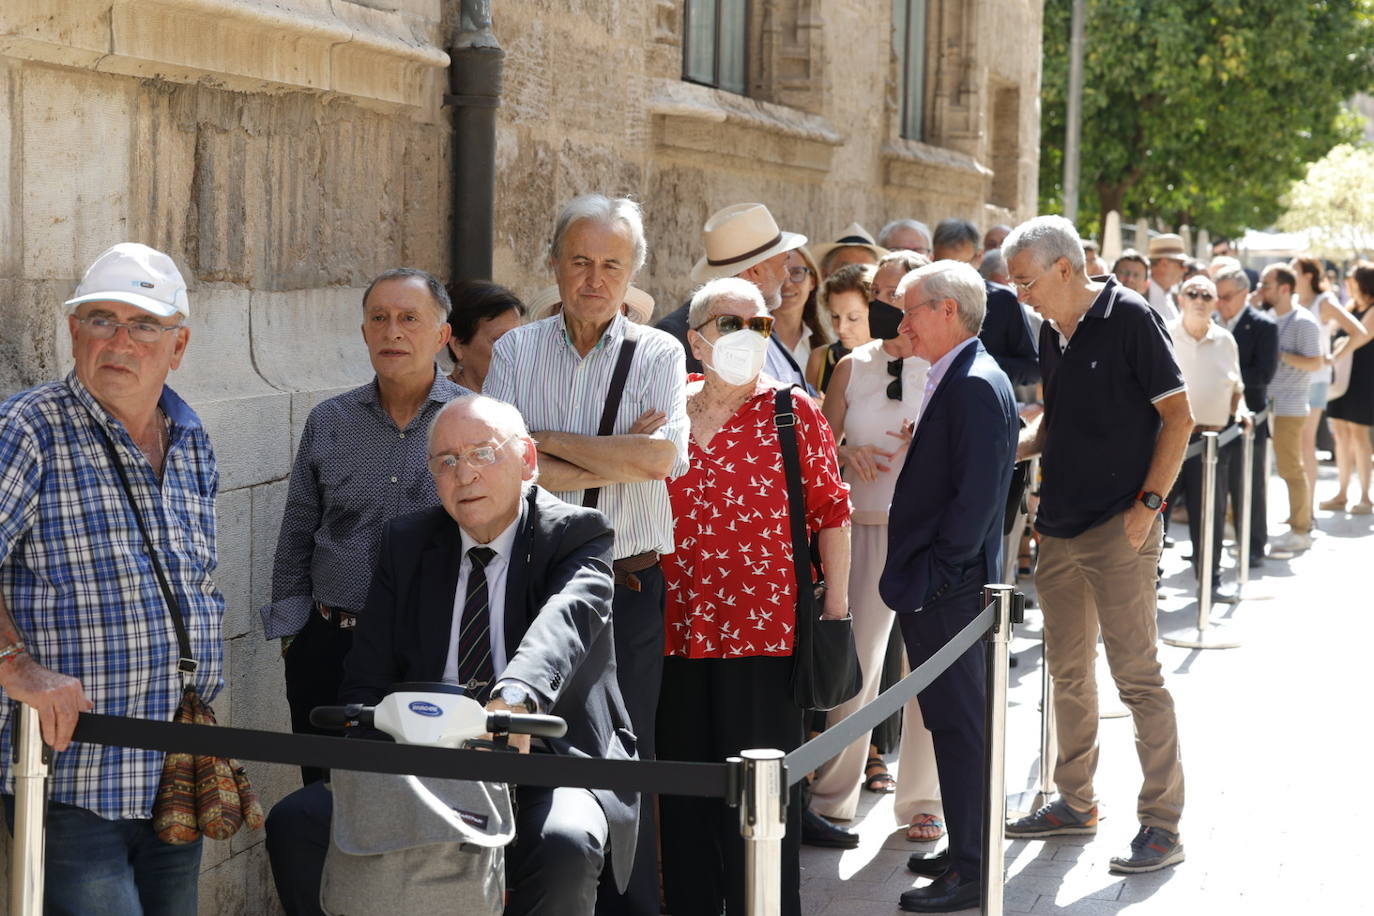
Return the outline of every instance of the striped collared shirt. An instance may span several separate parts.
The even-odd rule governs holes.
[[[168,445],[161,482],[122,424],[101,407],[73,372],[65,379],[20,392],[0,406],[0,590],[36,662],[79,680],[98,714],[171,721],[182,695],[175,630],[126,493],[110,460],[100,431],[103,426],[114,443],[172,591],[178,598],[198,667],[192,681],[207,703],[221,688],[223,599],[211,578],[216,565],[217,464],[207,434],[193,410],[166,386],[158,403],[168,420]],[[164,758],[160,752],[77,742],[54,759],[51,798],[110,819],[149,819]],[[11,698],[0,694],[0,760],[6,792],[11,792]]]
[[[561,313],[508,332],[496,344],[482,393],[515,405],[531,429],[596,435],[627,320],[618,313],[594,348],[583,358],[571,343]],[[669,477],[676,477],[688,470],[684,353],[681,344],[669,334],[643,326],[612,432],[616,435],[626,434],[638,417],[648,410],[663,411],[668,420],[653,436],[672,442],[677,452]],[[615,528],[614,558],[620,559],[651,550],[666,554],[673,551],[673,519],[665,481],[652,480],[604,487],[597,505]],[[581,506],[583,491],[553,492],[559,499]]]
[[[427,428],[446,402],[470,392],[436,371],[428,397],[406,428],[401,430],[380,402],[376,380],[320,403],[310,413],[295,458],[275,556],[271,603],[260,610],[268,640],[295,634],[306,625],[314,602],[357,613],[364,606],[385,524],[392,517],[440,505],[427,464]]]

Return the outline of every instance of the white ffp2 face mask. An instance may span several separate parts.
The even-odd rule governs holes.
[[[712,344],[712,354],[709,366],[727,384],[737,386],[753,381],[759,374],[764,364],[769,340],[758,333],[748,329],[742,329],[722,336]]]

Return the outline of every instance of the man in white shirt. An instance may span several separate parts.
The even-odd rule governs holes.
[[[1175,234],[1160,234],[1150,240],[1148,254],[1151,278],[1146,297],[1149,304],[1168,324],[1179,317],[1179,312],[1172,296],[1172,290],[1183,278],[1186,271],[1188,256],[1181,237]]]

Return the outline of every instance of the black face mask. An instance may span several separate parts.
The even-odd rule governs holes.
[[[903,312],[894,306],[877,300],[872,300],[869,304],[868,322],[870,335],[876,339],[889,340],[897,338],[899,334],[898,329],[903,317]]]

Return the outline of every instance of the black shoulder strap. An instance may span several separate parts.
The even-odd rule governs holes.
[[[184,675],[193,674],[199,665],[192,653],[189,636],[179,602],[169,583],[158,557],[145,521],[138,507],[127,475],[114,444],[103,424],[97,419],[96,424],[100,432],[110,460],[118,476],[134,516],[175,630],[180,657],[176,669]]]
[[[798,447],[795,430],[797,420],[794,407],[792,387],[778,389],[775,393],[775,422],[787,485],[794,572],[797,589],[797,603],[796,622],[798,643],[809,637],[815,617],[815,596],[810,567],[810,549],[806,523],[806,511]]]
[[[613,434],[615,421],[623,395],[629,371],[639,336],[639,326],[626,319],[625,331],[607,393],[607,397],[597,432],[597,436],[608,436]],[[600,488],[589,488],[584,490],[583,507],[596,508],[599,500]]]

